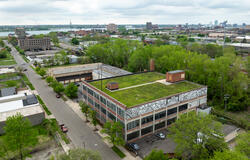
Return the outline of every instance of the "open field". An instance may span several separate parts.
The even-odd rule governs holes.
[[[1,58],[0,61],[0,66],[5,65],[12,65],[16,64],[16,63],[13,57],[9,54],[7,54],[7,58]]]

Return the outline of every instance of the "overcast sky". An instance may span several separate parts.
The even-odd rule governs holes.
[[[13,25],[32,24],[36,25],[45,24],[69,24],[71,19],[72,24],[106,24],[110,23],[125,24],[145,24],[145,22],[150,21],[156,24],[182,24],[187,23],[192,24],[205,23],[207,24],[216,20],[222,21],[227,20],[231,23],[236,23],[241,24],[244,22],[250,25],[250,0],[59,0],[61,1],[53,0],[0,0],[0,25]]]

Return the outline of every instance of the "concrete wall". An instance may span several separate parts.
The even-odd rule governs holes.
[[[33,126],[41,124],[45,118],[45,114],[44,112],[42,113],[35,114],[33,115],[27,116],[24,118],[28,118],[30,121],[32,125]],[[1,121],[3,122],[0,122],[0,134],[3,134],[4,132],[3,127],[4,129],[5,123],[5,121]]]

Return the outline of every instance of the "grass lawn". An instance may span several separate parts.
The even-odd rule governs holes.
[[[18,74],[16,73],[6,73],[4,74],[0,74],[0,79],[4,79],[18,76]]]
[[[7,58],[0,59],[0,66],[3,65],[12,65],[16,64],[16,63],[13,57],[9,54],[7,54]]]
[[[127,157],[126,156],[118,147],[114,146],[113,145],[112,150],[121,158]]]
[[[21,88],[26,86],[23,84],[21,79],[19,80],[11,80],[3,82],[0,82],[0,89],[5,88],[12,87]]]
[[[106,89],[102,90],[122,103],[129,107],[137,105],[154,100],[171,95],[179,93],[184,92],[198,88],[202,87],[199,85],[187,82],[182,82],[174,84],[168,85],[167,85],[159,83],[155,83],[137,87],[123,90],[119,91],[111,92]]]
[[[106,88],[106,84],[109,82],[117,82],[119,85],[119,89],[124,88],[132,86],[146,83],[153,82],[157,80],[165,79],[165,75],[159,73],[153,72],[148,72],[146,73],[138,74],[127,76],[125,76],[114,78],[109,79],[105,80],[102,81],[102,87],[103,89]],[[101,82],[100,80],[98,81],[91,82],[89,83],[96,87],[100,89],[101,89]]]
[[[40,103],[47,114],[47,115],[51,115],[51,113],[43,101],[40,97],[41,96],[37,95],[37,98],[39,102]]]

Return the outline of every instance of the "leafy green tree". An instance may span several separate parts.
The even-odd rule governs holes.
[[[231,41],[232,40],[228,37],[226,37],[225,40],[226,43],[230,43]]]
[[[74,45],[79,45],[79,40],[76,38],[72,38],[71,43]]]
[[[59,155],[57,155],[56,159],[59,160],[101,160],[101,157],[99,153],[95,151],[82,149],[83,148],[78,148],[70,150],[68,154],[64,153]]]
[[[36,67],[35,70],[38,74],[41,68],[40,67]]]
[[[43,79],[46,74],[46,70],[42,68],[38,71],[38,73]]]
[[[65,90],[65,94],[70,98],[76,98],[77,96],[78,87],[73,83],[69,83],[66,87]]]
[[[1,50],[0,51],[0,58],[3,58],[1,59],[6,58],[7,58],[7,56],[9,53],[7,50],[3,49]]]
[[[6,126],[4,128],[5,133],[4,142],[8,148],[9,150],[14,152],[17,151],[19,155],[21,160],[26,159],[24,158],[28,155],[28,151],[29,147],[36,145],[38,143],[37,134],[32,128],[29,120],[24,118],[21,114],[18,113],[18,114],[7,118],[6,122]]]
[[[49,77],[46,77],[46,82],[50,85],[54,80],[55,79],[51,76],[47,76]]]
[[[214,153],[214,157],[209,160],[248,160],[247,156],[246,156],[243,154],[242,153],[228,150],[223,150],[225,151],[220,152],[222,151],[217,151]]]
[[[0,39],[0,47],[5,47],[5,45],[2,39]]]
[[[79,104],[83,113],[84,113],[86,118],[86,122],[88,122],[89,106],[85,103],[86,102],[80,101]]]
[[[0,150],[0,158],[4,159],[2,160],[6,160],[11,159],[7,157],[9,157],[8,151],[9,153],[8,148],[7,146],[2,139],[0,139],[0,147],[1,145]]]
[[[54,92],[58,93],[56,94],[61,94],[65,89],[63,84],[59,82],[56,83],[58,84],[53,87]]]
[[[168,160],[168,159],[167,155],[164,154],[162,150],[157,150],[153,149],[150,154],[145,157],[144,160]]]
[[[248,157],[250,157],[250,146],[249,148],[250,144],[250,131],[245,132],[247,133],[243,133],[238,136],[236,140],[236,143],[235,150],[244,154]]]
[[[212,117],[209,115],[198,114],[197,116],[195,112],[190,112],[190,113],[182,115],[181,116],[169,129],[170,132],[168,136],[173,139],[176,144],[177,144],[176,151],[177,155],[181,155],[183,159],[205,159],[210,156],[208,155],[213,155],[214,150],[222,150],[228,147],[224,141],[224,140],[221,129],[221,124],[218,122],[214,121]]]
[[[106,139],[115,146],[124,145],[125,142],[123,138],[122,131],[123,128],[121,124],[119,123],[121,122],[106,122],[104,125],[103,130],[102,128],[101,133],[104,133],[108,135],[105,137],[104,138]]]
[[[90,108],[90,112],[91,122],[95,127],[95,131],[96,130],[98,129],[96,128],[97,124],[98,120],[97,122],[96,111],[95,110],[91,110]]]

